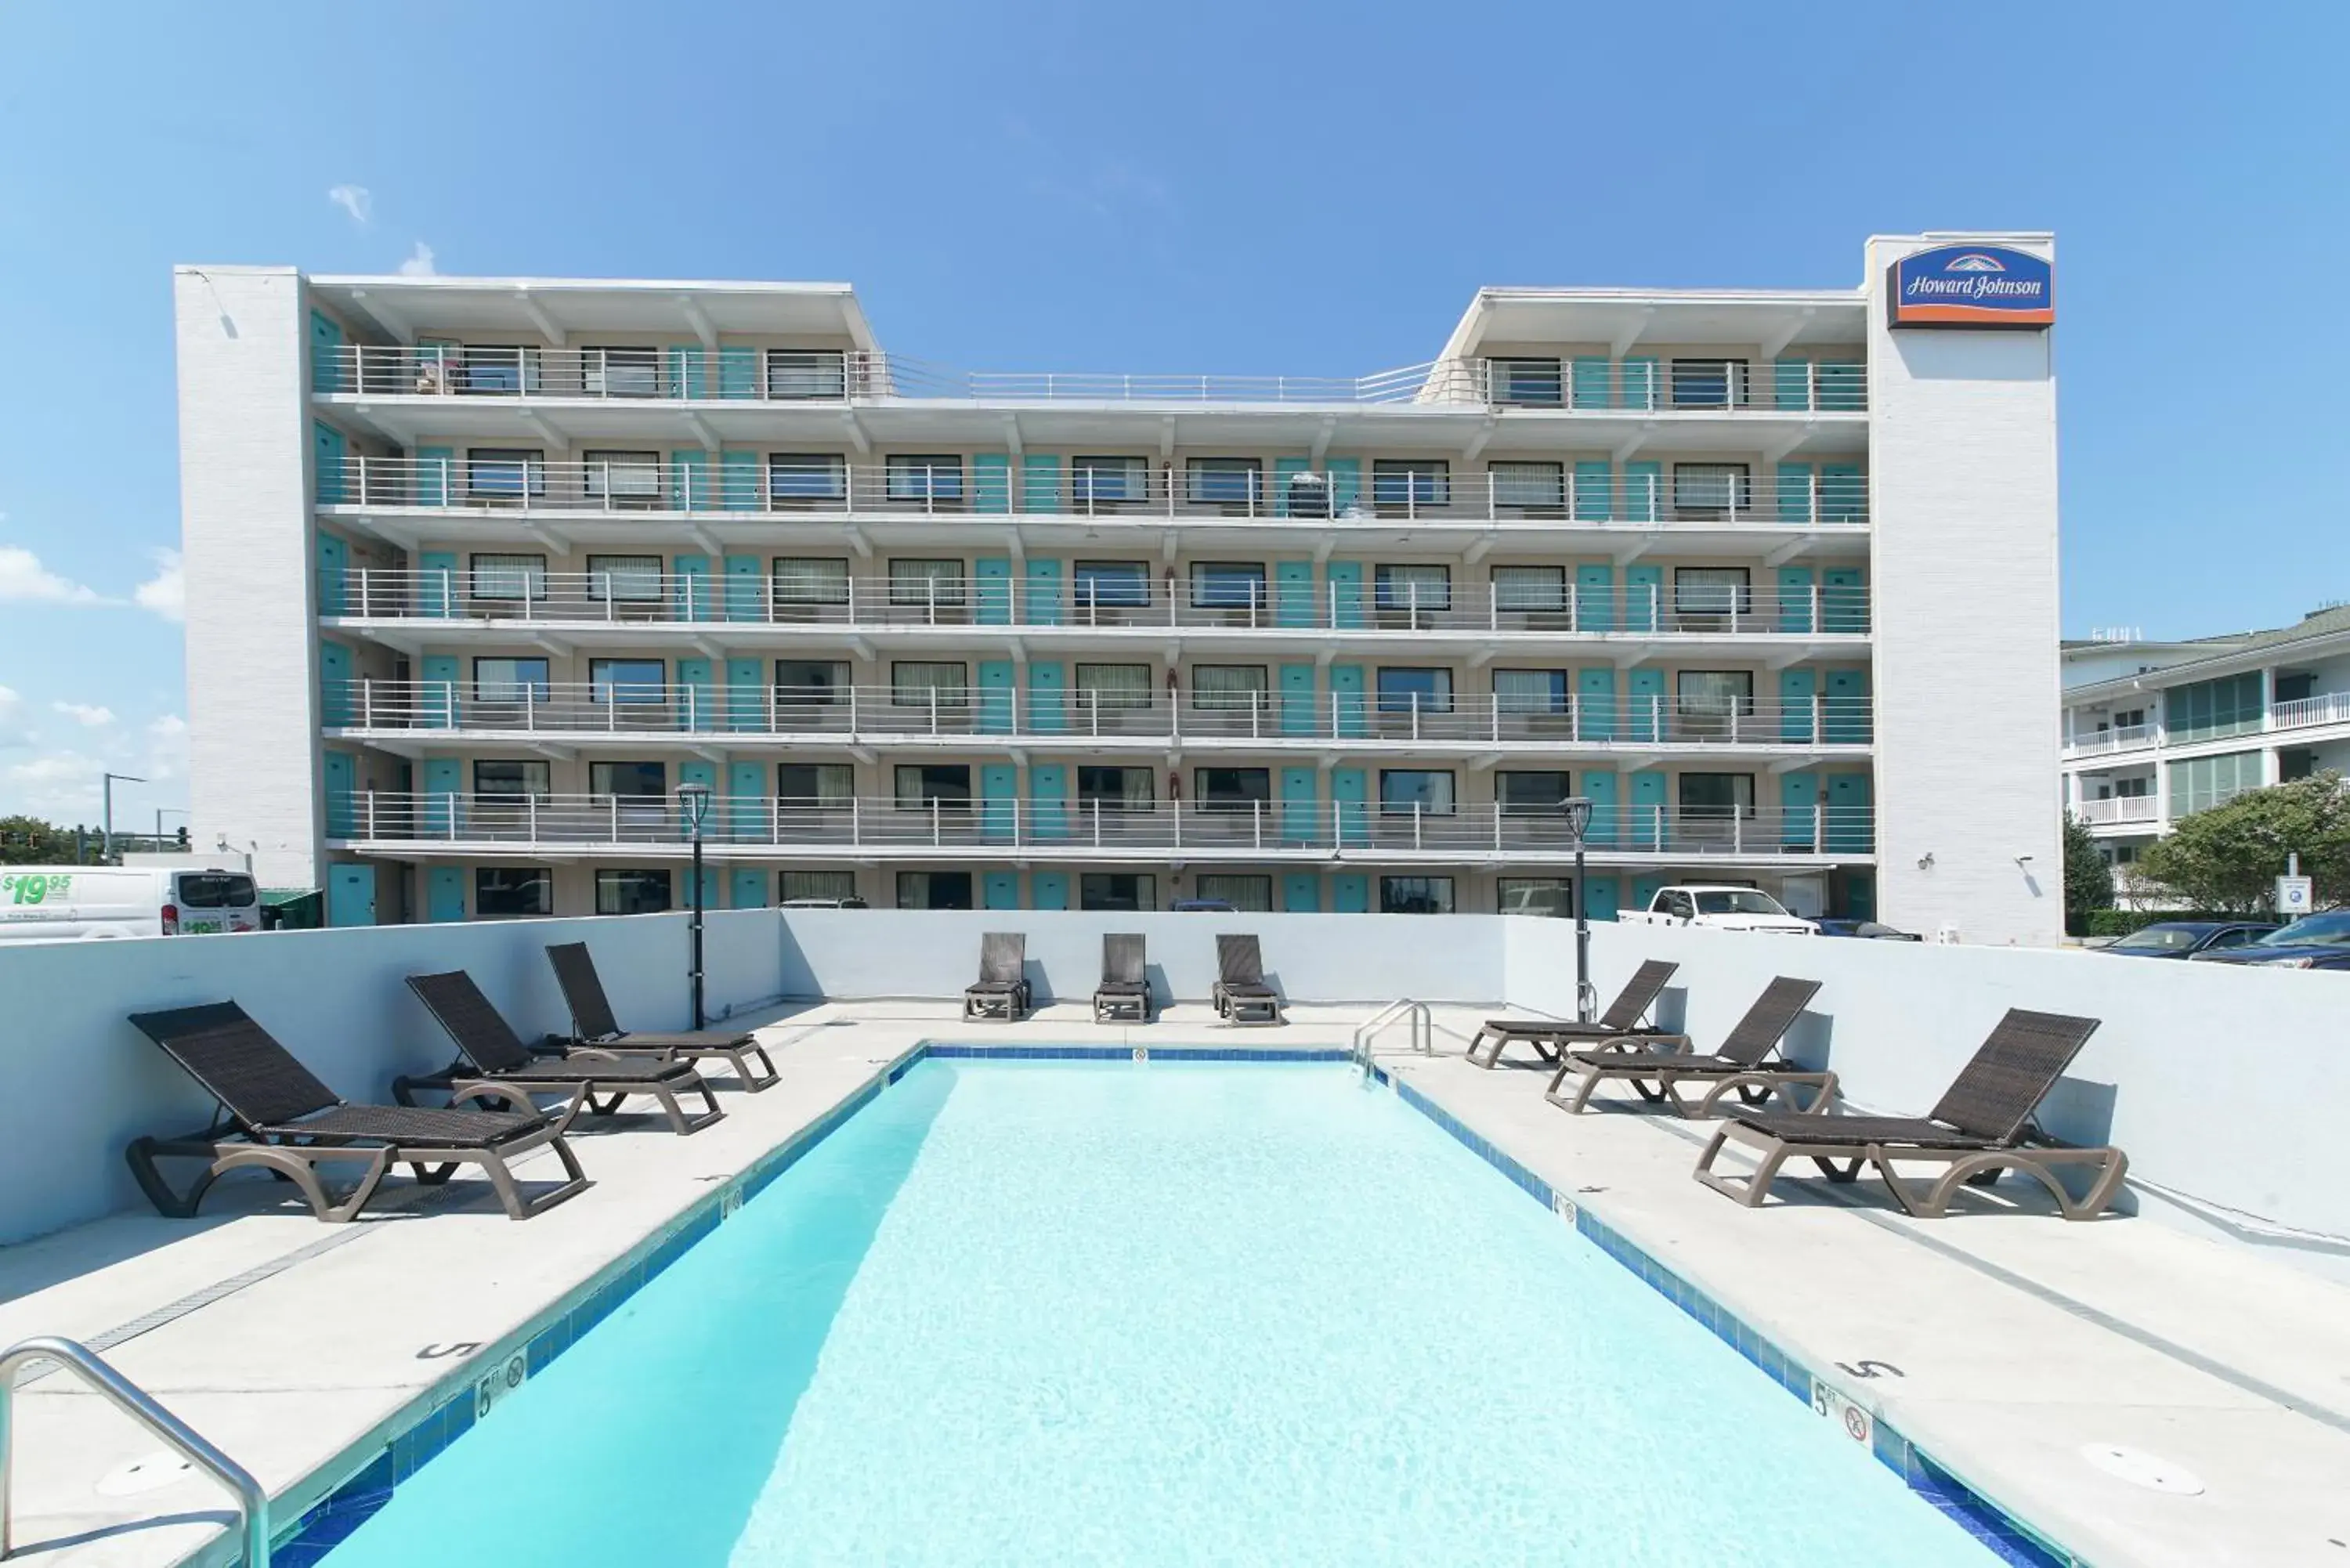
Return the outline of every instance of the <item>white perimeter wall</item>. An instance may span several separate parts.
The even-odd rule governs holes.
[[[7,1020],[0,1044],[0,1245],[141,1203],[123,1159],[123,1148],[139,1135],[175,1135],[203,1127],[213,1113],[208,1096],[125,1018],[133,1012],[234,999],[344,1098],[385,1103],[393,1076],[432,1070],[452,1060],[454,1048],[403,982],[409,973],[465,968],[525,1040],[568,1028],[568,1016],[542,948],[553,942],[588,940],[617,1016],[625,1027],[674,1030],[689,1022],[687,919],[678,914],[645,917],[366,928],[232,936],[0,944],[0,992]],[[783,990],[775,914],[748,911],[712,915],[706,933],[706,997],[712,1014],[775,998]]]
[[[1603,1006],[1642,959],[1661,956],[1682,965],[1659,1010],[1667,1022],[1684,1021],[1700,1050],[1712,1049],[1775,974],[1820,980],[1824,986],[1789,1041],[1795,1058],[1835,1070],[1847,1098],[1871,1111],[1923,1116],[2011,1005],[2096,1018],[2103,1022],[2040,1113],[2043,1127],[2069,1142],[2120,1145],[2131,1158],[2131,1204],[2143,1215],[2270,1248],[2282,1261],[2350,1280],[2350,1240],[2328,1245],[2263,1233],[2249,1216],[2330,1237],[2350,1239],[2350,1194],[2333,1153],[2350,1099],[2350,1057],[2340,1040],[2350,975],[2038,951],[1600,925],[1593,927],[1593,964]],[[1512,1003],[1563,1016],[1573,1015],[1573,931],[1564,920],[1505,921]]]

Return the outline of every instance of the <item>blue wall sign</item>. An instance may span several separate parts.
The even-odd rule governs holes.
[[[2053,266],[2046,260],[2010,247],[1981,244],[1952,244],[1928,249],[1898,259],[1890,269],[1888,279],[1889,324],[1893,327],[1968,327],[2038,329],[2054,324]]]

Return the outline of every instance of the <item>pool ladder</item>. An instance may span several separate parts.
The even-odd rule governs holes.
[[[255,1478],[81,1344],[64,1338],[36,1336],[0,1353],[0,1560],[11,1556],[10,1511],[11,1397],[18,1371],[30,1363],[46,1360],[76,1374],[80,1381],[237,1496],[243,1544],[242,1568],[267,1568],[271,1550],[267,1495]]]
[[[1434,1055],[1434,1027],[1431,1010],[1426,1002],[1404,997],[1389,1002],[1353,1032],[1351,1054],[1354,1061],[1362,1068],[1367,1079],[1372,1067],[1373,1045],[1379,1032],[1399,1018],[1408,1019],[1410,1031],[1410,1050],[1419,1055]]]

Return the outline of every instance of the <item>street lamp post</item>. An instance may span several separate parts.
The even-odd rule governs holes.
[[[1586,863],[1586,836],[1594,807],[1591,798],[1575,795],[1559,803],[1574,844],[1575,862],[1572,898],[1575,941],[1576,1002],[1578,1022],[1590,1023],[1596,1012],[1596,995],[1590,978]]]
[[[139,783],[146,782],[143,778],[105,772],[102,776],[103,810],[101,863],[110,859],[112,851],[112,836],[111,786],[114,782]]]
[[[681,784],[677,793],[691,845],[691,1028],[697,1032],[705,1028],[704,985],[704,923],[702,827],[707,815],[712,792],[709,786],[695,781]]]

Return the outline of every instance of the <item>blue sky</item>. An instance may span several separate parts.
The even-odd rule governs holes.
[[[185,803],[169,267],[175,262],[292,263],[311,270],[842,279],[857,285],[885,347],[971,368],[1348,374],[1429,358],[1480,284],[1835,286],[1856,282],[1865,235],[1926,228],[2045,227],[2058,232],[2065,626],[2189,635],[2282,622],[2350,591],[2341,410],[2350,404],[2350,336],[2334,283],[2350,230],[2350,114],[2337,83],[2350,7],[2326,5],[673,5],[90,6],[15,0],[0,26],[0,329],[19,368],[0,385],[0,805],[94,821],[100,769],[149,775],[118,791],[118,825]]]

